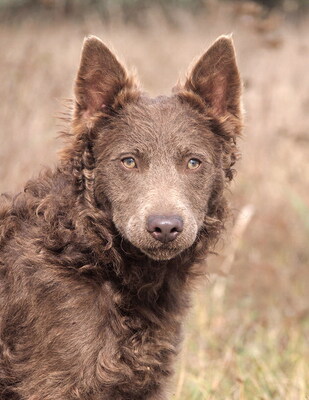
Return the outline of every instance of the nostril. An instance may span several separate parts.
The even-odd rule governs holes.
[[[148,217],[147,222],[147,230],[155,239],[165,243],[169,242],[175,239],[182,232],[183,228],[183,221],[181,217],[176,215],[177,216],[167,216],[153,215]]]

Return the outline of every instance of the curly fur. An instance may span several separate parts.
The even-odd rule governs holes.
[[[187,105],[201,126],[205,126],[213,132],[216,149],[220,147],[220,166],[224,179],[218,174],[208,201],[208,208],[194,244],[169,260],[153,260],[128,241],[115,227],[112,208],[109,199],[97,199],[95,192],[95,175],[98,167],[94,149],[98,139],[98,132],[109,128],[110,123],[119,119],[119,109],[125,112],[126,104],[143,101],[137,87],[120,71],[125,83],[117,82],[117,88],[105,98],[103,109],[97,96],[90,101],[93,110],[86,109],[79,97],[83,98],[83,78],[77,81],[77,101],[72,118],[70,131],[67,135],[68,144],[61,154],[59,165],[55,170],[45,169],[38,178],[28,181],[23,191],[15,196],[3,195],[0,205],[0,310],[0,400],[125,400],[166,400],[168,379],[173,371],[173,360],[179,349],[183,316],[189,305],[189,295],[195,277],[204,273],[203,261],[220,236],[228,210],[224,194],[225,183],[233,178],[233,166],[237,157],[236,139],[241,129],[240,113],[230,112],[220,115],[191,88],[192,82],[173,96],[175,103]]]

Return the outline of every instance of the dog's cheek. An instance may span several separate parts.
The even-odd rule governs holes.
[[[187,206],[191,211],[194,215],[198,228],[202,227],[205,216],[208,211],[208,206],[209,200],[212,194],[214,184],[215,176],[213,169],[203,172],[205,173],[197,174],[194,176],[188,176],[184,183],[186,188],[186,198]]]
[[[118,229],[122,232],[124,232],[126,223],[129,217],[136,209],[137,205],[135,200],[138,193],[138,185],[130,179],[113,163],[101,163],[98,167],[95,174],[95,182],[94,186],[95,196],[98,204],[104,206],[107,202],[111,211],[113,221]]]
[[[134,201],[133,200],[130,202],[125,194],[119,195],[118,193],[113,196],[113,193],[111,196],[111,209],[113,222],[121,235],[127,239],[129,239],[128,234],[127,228],[128,222],[132,213],[132,210],[135,209]]]
[[[121,235],[123,237],[129,241],[132,242],[132,236],[131,231],[128,227],[131,219],[130,216],[125,214],[123,209],[114,209],[116,208],[112,209],[112,216],[113,222],[118,231]]]
[[[134,215],[129,218],[125,227],[125,233],[126,237],[134,246],[139,248],[140,249],[147,247],[150,247],[152,243],[150,235],[146,230],[145,224],[142,215]]]
[[[141,207],[138,203],[137,191],[129,188],[123,187],[123,192],[121,196],[118,192],[112,194],[112,200],[111,204],[112,218],[115,225],[121,236],[128,240],[138,247],[141,247],[138,245],[139,240],[144,240],[145,235],[149,234],[145,230],[145,222],[142,213],[140,212]]]

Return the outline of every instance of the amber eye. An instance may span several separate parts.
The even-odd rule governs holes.
[[[187,165],[188,169],[192,169],[190,170],[197,169],[200,165],[201,163],[202,162],[197,159],[193,158],[189,160]]]
[[[136,168],[136,163],[134,159],[135,158],[130,157],[126,157],[128,158],[125,158],[121,160],[123,164],[126,168],[131,169]]]

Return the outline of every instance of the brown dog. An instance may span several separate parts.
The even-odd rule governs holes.
[[[224,193],[225,182],[233,178],[232,169],[236,155],[236,139],[241,129],[240,91],[241,87],[232,41],[229,37],[220,37],[194,66],[184,85],[175,88],[172,96],[152,99],[141,93],[135,82],[104,44],[94,36],[85,40],[75,87],[75,103],[67,145],[55,170],[44,171],[38,178],[27,183],[23,192],[13,197],[3,195],[0,205],[0,400],[166,400],[168,377],[173,373],[172,364],[180,343],[182,318],[187,308],[191,282],[199,271],[196,266],[220,235],[227,209]]]

